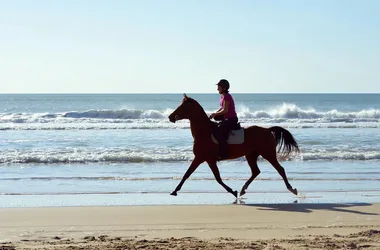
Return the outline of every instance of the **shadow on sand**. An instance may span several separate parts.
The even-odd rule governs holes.
[[[316,210],[324,210],[338,212],[351,213],[363,215],[380,215],[377,213],[364,212],[360,211],[354,209],[356,208],[366,206],[372,206],[372,203],[341,203],[343,204],[335,203],[321,203],[317,204],[313,203],[292,203],[284,204],[286,203],[280,204],[246,204],[243,202],[238,205],[254,207],[258,209],[258,210],[277,211],[299,212],[304,213],[310,213]]]

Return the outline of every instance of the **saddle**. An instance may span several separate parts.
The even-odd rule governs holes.
[[[227,142],[227,144],[240,144],[244,143],[244,128],[241,127],[240,123],[237,123],[231,130],[228,137]],[[215,144],[219,144],[218,140],[214,137],[214,133],[211,133],[211,136],[212,140]]]

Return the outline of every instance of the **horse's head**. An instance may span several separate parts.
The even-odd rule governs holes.
[[[202,111],[204,115],[205,114],[202,107],[200,106],[198,102],[184,94],[184,96],[182,102],[177,108],[174,112],[169,115],[169,120],[174,123],[179,120],[186,119],[190,119],[194,117],[194,118],[202,114],[200,111]]]

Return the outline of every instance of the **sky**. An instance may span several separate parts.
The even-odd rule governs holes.
[[[33,0],[0,0],[0,93],[217,93],[215,84],[222,78],[229,79],[232,93],[380,93],[380,1],[372,0],[289,0],[285,1],[265,0],[149,0],[101,0]]]

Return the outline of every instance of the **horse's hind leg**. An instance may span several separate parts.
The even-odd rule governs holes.
[[[215,160],[209,160],[207,162],[211,170],[212,171],[217,182],[225,188],[227,192],[231,193],[232,194],[237,198],[238,193],[236,192],[238,191],[234,191],[222,181],[219,170],[218,169],[217,165]]]
[[[240,192],[240,196],[244,195],[246,193],[245,191],[251,183],[260,173],[260,171],[257,164],[258,156],[260,156],[256,153],[252,153],[245,156],[249,165],[250,166],[252,175],[251,176],[243,186]]]
[[[297,195],[298,193],[297,189],[293,188],[289,182],[286,175],[285,170],[279,163],[276,157],[276,152],[274,149],[271,153],[261,154],[263,157],[264,158],[269,161],[281,176],[288,190],[294,194]]]

